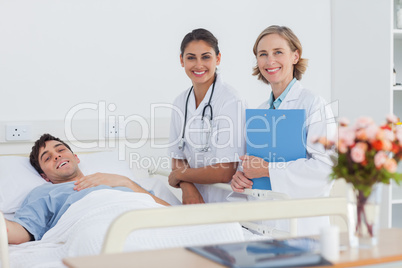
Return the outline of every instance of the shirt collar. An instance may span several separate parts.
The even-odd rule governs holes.
[[[286,88],[278,98],[274,100],[274,96],[272,91],[270,97],[268,101],[268,102],[270,109],[278,109],[280,105],[285,98],[288,93],[293,85],[297,81],[296,78],[293,78],[291,82],[290,82]]]

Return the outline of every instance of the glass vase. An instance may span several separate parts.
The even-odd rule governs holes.
[[[371,194],[368,197],[364,196],[363,192],[355,189],[353,189],[354,195],[350,198],[349,196],[349,236],[351,247],[370,248],[378,244],[378,238],[380,214],[380,206],[382,190],[382,184],[375,184],[372,188]]]

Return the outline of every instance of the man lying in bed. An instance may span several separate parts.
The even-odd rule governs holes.
[[[139,193],[145,193],[149,195],[158,203],[164,205],[169,205],[169,204],[146,191],[137,184],[126,177],[114,174],[96,173],[85,177],[77,165],[80,161],[68,145],[59,139],[48,134],[44,134],[35,142],[30,155],[30,161],[32,165],[45,180],[52,183],[40,186],[31,191],[22,204],[19,210],[16,211],[13,221],[6,221],[8,233],[8,242],[11,244],[18,244],[34,240],[40,240],[46,231],[55,226],[60,218],[73,203],[81,199],[91,192],[102,189],[110,189],[122,191],[131,191]]]

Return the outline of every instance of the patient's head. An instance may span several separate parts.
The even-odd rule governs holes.
[[[83,175],[77,166],[80,161],[67,144],[61,140],[49,134],[44,134],[36,141],[30,154],[30,162],[31,164],[45,180],[54,183],[60,183],[73,180],[78,176]]]

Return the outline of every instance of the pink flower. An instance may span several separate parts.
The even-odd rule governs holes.
[[[345,127],[340,127],[338,131],[339,139],[343,141],[344,142],[346,146],[350,146],[354,144],[355,137],[355,133],[352,129]]]
[[[352,160],[356,163],[360,163],[364,161],[365,159],[365,150],[364,150],[360,147],[354,146],[351,151],[351,156]]]
[[[344,142],[340,140],[338,145],[338,149],[339,153],[343,153],[343,154],[347,152],[348,151],[348,147],[347,146]]]
[[[384,163],[384,167],[388,172],[392,173],[395,173],[397,169],[397,163],[395,159],[391,158],[390,159],[386,159],[388,160]]]
[[[379,127],[377,125],[373,124],[371,125],[369,125],[366,129],[366,131],[367,139],[371,141],[374,140],[379,129]]]
[[[366,152],[368,148],[368,147],[367,143],[363,142],[360,142],[356,143],[355,147],[357,147],[363,150],[365,151],[363,152]]]
[[[395,135],[393,131],[388,129],[384,129],[384,138],[388,140],[389,141],[394,141],[395,139]]]
[[[356,122],[355,127],[358,129],[362,128],[366,128],[370,125],[375,123],[374,122],[370,117],[360,117]]]
[[[393,114],[388,114],[386,118],[388,123],[392,123],[394,124],[398,123],[399,120],[397,116]]]
[[[387,160],[387,155],[384,151],[381,151],[377,152],[374,158],[374,162],[376,167],[379,169],[384,165]]]

